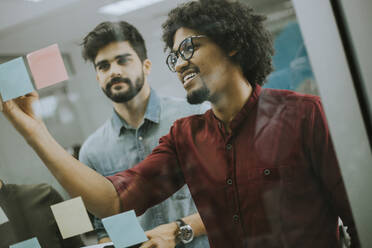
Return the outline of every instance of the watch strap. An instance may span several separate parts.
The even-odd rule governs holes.
[[[180,227],[187,225],[182,219],[177,219],[176,222],[179,228]]]

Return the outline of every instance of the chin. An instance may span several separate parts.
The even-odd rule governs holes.
[[[202,86],[202,88],[188,92],[187,97],[187,99],[188,103],[193,104],[200,104],[209,99],[209,91],[207,88],[203,88]]]

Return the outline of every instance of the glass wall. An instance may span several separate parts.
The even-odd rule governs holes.
[[[97,76],[97,68],[89,61],[85,62],[81,55],[83,38],[101,22],[125,20],[134,25],[143,36],[146,44],[148,56],[152,63],[151,73],[147,77],[150,86],[161,96],[170,96],[185,99],[186,93],[176,74],[170,72],[165,62],[167,55],[164,51],[161,25],[166,20],[168,12],[179,4],[187,1],[179,0],[147,1],[137,1],[138,9],[127,7],[121,12],[118,4],[111,9],[105,5],[120,1],[78,0],[33,1],[22,0],[14,1],[6,0],[0,2],[0,66],[16,58],[23,57],[26,62],[26,55],[54,44],[58,44],[68,76],[68,80],[37,90],[40,98],[40,105],[34,109],[43,120],[50,133],[64,149],[77,158],[80,148],[90,135],[103,125],[113,114],[113,102],[102,92]],[[357,96],[354,90],[352,77],[350,75],[348,62],[343,54],[343,49],[338,32],[337,25],[333,23],[332,9],[328,1],[309,3],[299,0],[240,0],[253,7],[257,12],[268,16],[265,25],[272,35],[275,52],[273,59],[274,70],[267,78],[262,90],[271,89],[288,90],[307,95],[319,96],[322,101],[336,153],[352,208],[362,247],[367,247],[372,244],[367,233],[372,228],[368,206],[370,202],[367,191],[371,185],[365,184],[371,174],[371,149]],[[47,210],[43,207],[37,207],[48,212],[50,219],[56,218],[49,211],[49,206],[71,198],[37,155],[6,119],[4,115],[0,114],[0,178],[5,186],[12,187],[24,186],[37,188],[37,195],[27,202],[17,202],[26,207],[18,213],[5,213],[8,222],[0,223],[0,233],[5,232],[14,217],[18,222],[31,221],[30,225],[37,223],[34,216],[30,217],[25,212],[32,208],[26,204],[48,190],[59,199],[47,203]],[[58,234],[58,239],[70,242],[60,247],[79,247],[97,244],[97,236],[94,230],[71,238],[65,238]],[[43,239],[42,231],[33,231],[26,235],[10,237],[7,246],[33,237]],[[340,219],[340,234],[344,239],[343,248],[350,242]],[[133,154],[143,159],[134,145]],[[135,137],[142,141],[143,137],[135,132]],[[42,220],[39,225],[46,225],[47,220]],[[178,211],[173,209],[166,209],[169,213]],[[2,203],[2,209],[6,209],[6,203]],[[285,242],[277,247],[286,247]],[[334,66],[341,61],[341,67]],[[29,230],[37,230],[33,225]],[[360,57],[364,52],[358,51]],[[91,214],[91,222],[95,221]],[[156,143],[155,137],[151,144]]]

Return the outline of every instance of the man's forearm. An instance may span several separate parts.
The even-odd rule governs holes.
[[[182,219],[186,224],[190,225],[193,230],[195,238],[196,237],[203,235],[206,235],[206,230],[204,225],[198,212],[194,214],[183,218]]]
[[[177,236],[178,227],[175,221],[170,223],[158,226],[153,229],[146,232],[146,234],[149,240],[141,245],[141,248],[158,247],[175,247],[178,241]],[[190,225],[194,233],[194,237],[197,237],[206,234],[206,231],[203,223],[200,217],[199,213],[198,213],[182,218],[182,219],[186,224]]]
[[[65,189],[72,197],[81,196],[89,211],[93,213],[96,216],[102,218],[118,213],[120,209],[120,205],[117,193],[114,187],[110,181],[87,166],[83,164],[74,158],[58,144],[45,128],[44,130],[38,132],[31,140],[29,138],[28,142],[51,172]]]
[[[36,115],[34,111],[34,105],[38,103],[38,96],[36,92],[32,92],[24,96],[20,97],[16,99],[8,101],[4,103],[0,102],[2,105],[4,114],[20,134],[24,137],[27,142],[36,152],[51,172],[57,179],[60,183],[72,197],[81,196],[90,212],[99,217],[106,217],[119,212],[120,208],[120,202],[115,189],[111,182],[87,166],[84,165],[74,158],[59,145],[50,134],[47,129],[41,118]]]

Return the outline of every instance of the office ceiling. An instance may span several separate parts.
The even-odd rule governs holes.
[[[168,10],[187,0],[165,0],[152,6],[126,14],[119,17],[106,16],[98,13],[98,8],[108,3],[114,2],[116,0],[43,0],[39,2],[32,2],[25,0],[0,0],[0,54],[22,53],[40,47],[40,40],[44,41],[45,45],[53,43],[57,40],[59,44],[70,43],[78,44],[81,40],[83,34],[90,30],[101,21],[124,19],[135,24],[145,36],[145,39],[160,39],[160,25],[165,20]],[[240,0],[248,3],[259,12],[268,15],[267,27],[274,33],[281,29],[289,20],[295,19],[294,11],[290,0]]]

